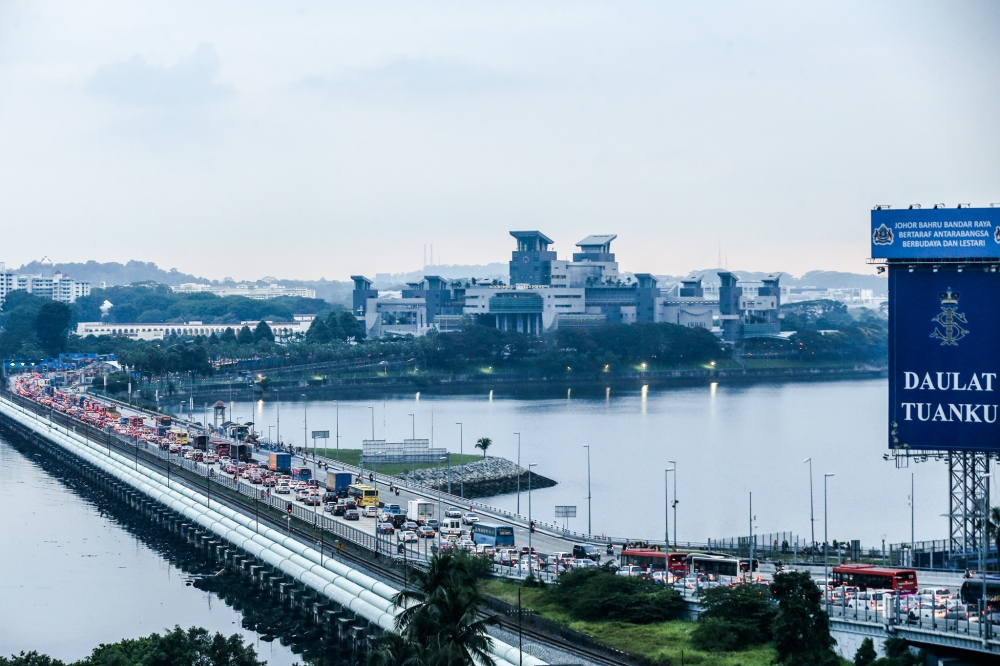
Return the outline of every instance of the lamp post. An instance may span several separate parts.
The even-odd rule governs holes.
[[[335,435],[336,447],[336,460],[339,464],[339,401],[335,399],[336,411],[336,431]]]
[[[463,447],[463,423],[457,422],[456,424],[460,426],[460,462],[463,461],[464,448]],[[464,468],[460,476],[460,495],[464,500]]]
[[[520,462],[521,440],[520,433],[518,432],[513,433],[518,436],[517,461],[518,472],[517,479],[517,507],[516,511],[517,515],[520,515],[520,487],[521,469]]]
[[[667,462],[673,465],[672,470],[674,477],[673,499],[672,503],[673,513],[673,539],[675,550],[677,547],[677,503],[678,505],[677,496],[677,484],[676,469],[677,465],[676,461],[671,460]]]
[[[669,551],[670,544],[669,531],[669,514],[670,510],[669,501],[669,474],[674,468],[669,468],[664,470],[665,490],[665,550]]]
[[[274,442],[271,436],[271,431],[274,427],[273,425],[269,425],[268,428],[268,440],[270,445],[273,446]]]
[[[590,462],[590,445],[584,445],[583,448],[587,449],[587,467],[588,493],[587,497],[588,503],[588,535],[592,535],[591,510],[591,485]]]
[[[827,607],[829,606],[829,598],[828,594],[829,576],[828,547],[828,520],[827,497],[827,479],[836,475],[832,473],[824,473],[824,543],[823,547],[824,559],[824,595]]]
[[[810,518],[812,546],[815,547],[815,522],[814,513],[813,490],[812,457],[809,457],[802,462],[809,464],[810,505]]]
[[[276,436],[280,446],[280,398],[277,389],[275,389],[276,403]]]
[[[408,414],[411,418],[411,439],[415,439],[415,414],[411,413],[412,414]]]
[[[529,535],[529,571],[530,569],[530,560],[532,549],[531,547],[533,530],[532,527],[533,524],[531,516],[532,516],[531,509],[531,468],[537,465],[537,463],[530,463],[528,466],[528,501]]]
[[[915,529],[915,506],[914,483],[914,473],[911,472],[911,489],[910,498],[911,514],[911,533],[910,566],[914,566]]]
[[[307,419],[307,409],[306,394],[299,394],[303,399],[304,418],[303,423],[304,450],[307,456],[308,452],[308,442]],[[314,452],[314,458],[315,456],[315,450]],[[305,456],[303,459],[305,460]]]

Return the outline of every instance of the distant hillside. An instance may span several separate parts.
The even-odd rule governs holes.
[[[497,262],[484,265],[428,265],[421,270],[404,273],[375,273],[373,287],[384,289],[420,280],[429,275],[450,279],[470,278],[474,277],[478,279],[487,278],[499,278],[507,281],[509,274],[509,264]]]
[[[220,284],[224,283],[193,275],[180,272],[175,268],[165,270],[158,267],[155,263],[132,260],[123,265],[117,262],[54,263],[34,261],[17,269],[18,273],[53,275],[59,271],[81,281],[89,281],[94,288],[100,287],[103,281],[108,287],[117,286],[125,286],[138,282],[154,282],[171,286],[178,286],[185,283]],[[267,276],[249,284],[265,285],[276,284],[287,287],[304,287],[316,290],[317,297],[332,303],[349,304],[353,283],[322,279],[309,281],[279,279]]]
[[[887,294],[887,278],[876,275],[869,275],[853,273],[832,271],[810,271],[800,278],[796,278],[787,273],[782,273],[780,281],[781,286],[800,287],[815,287],[820,289],[835,288],[851,288],[872,289],[875,294],[883,296]],[[705,284],[719,284],[718,273],[727,269],[714,268],[693,271],[687,275],[694,275],[701,276]],[[741,281],[758,281],[769,275],[779,273],[731,270]],[[666,279],[673,280],[680,280],[680,276],[661,276]]]

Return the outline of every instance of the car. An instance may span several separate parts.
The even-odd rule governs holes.
[[[572,569],[589,568],[597,568],[599,565],[595,561],[585,558],[577,558],[568,562],[568,566]]]
[[[408,531],[412,531],[416,532],[418,525],[415,521],[407,520],[402,524],[402,529]]]
[[[283,482],[279,482],[275,488],[275,492],[279,494],[290,494],[290,487],[287,482],[281,481]]]
[[[347,509],[347,505],[342,502],[338,502],[340,503],[335,504],[332,512],[334,516],[344,516]]]
[[[378,508],[374,506],[369,506],[364,508],[364,516],[366,517],[373,518],[377,517],[378,513]]]
[[[456,544],[456,548],[463,549],[469,551],[475,551],[476,546],[475,542],[470,539],[464,538],[459,540]]]
[[[462,512],[459,508],[455,507],[449,507],[445,512],[445,516],[449,518],[462,518]]]
[[[635,576],[642,576],[643,572],[642,568],[636,565],[623,565],[616,573],[620,576],[630,577]]]
[[[434,529],[428,526],[424,525],[417,528],[416,532],[420,538],[432,538],[436,536],[436,533]]]
[[[356,509],[347,509],[344,513],[344,520],[350,520],[355,521],[360,520],[360,512]]]
[[[269,476],[264,479],[263,485],[266,487],[276,487],[277,481],[273,476]]]
[[[321,504],[321,497],[319,494],[311,493],[303,501],[303,503],[309,506],[317,506]]]
[[[398,532],[397,537],[398,541],[402,543],[412,542],[416,542],[419,540],[415,532],[409,531],[404,531]]]
[[[579,544],[573,546],[572,554],[574,558],[585,558],[595,562],[599,562],[601,558],[601,554],[599,549],[596,546],[588,544]]]
[[[334,503],[338,501],[338,497],[337,493],[328,491],[324,493],[323,499],[324,503]]]
[[[548,561],[551,563],[559,563],[567,561],[573,559],[573,555],[571,553],[562,551],[554,552],[548,556]]]
[[[300,490],[302,489],[296,491],[295,500],[301,502],[305,500],[309,496],[309,492],[306,490]]]
[[[441,523],[436,519],[431,519],[424,522],[424,525],[429,527],[437,531],[440,529]]]
[[[378,532],[382,534],[392,534],[396,531],[391,522],[382,522],[378,524]]]
[[[468,512],[462,516],[462,523],[468,525],[472,525],[478,523],[480,520],[478,515],[473,512]]]
[[[324,511],[326,512],[333,513],[334,509],[336,505],[334,502],[328,502],[324,504]]]

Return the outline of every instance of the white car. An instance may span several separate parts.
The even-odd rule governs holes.
[[[630,577],[635,576],[641,576],[643,572],[642,568],[636,565],[624,565],[617,571],[617,575],[622,576]]]
[[[278,483],[278,484],[275,488],[275,493],[282,494],[290,494],[290,484],[284,481],[283,481]]]
[[[398,541],[403,543],[414,542],[418,542],[419,539],[416,533],[412,531],[397,531],[397,537]]]
[[[373,506],[368,506],[364,508],[363,514],[365,517],[374,518],[378,517],[379,510],[378,507],[371,505]]]
[[[472,512],[464,514],[462,518],[462,523],[468,525],[472,525],[479,522],[480,520],[478,515]]]
[[[450,507],[446,509],[444,515],[449,518],[461,518],[462,514],[461,510],[456,507]]]

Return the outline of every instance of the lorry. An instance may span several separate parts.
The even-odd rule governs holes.
[[[208,441],[208,436],[203,434],[198,434],[200,435],[195,435],[191,438],[192,442],[191,442],[195,449],[202,451],[207,451]]]
[[[291,454],[285,453],[271,453],[269,456],[268,466],[270,470],[276,472],[289,473],[291,469]]]
[[[415,522],[419,525],[435,517],[434,508],[434,503],[423,500],[410,500],[407,504],[407,510],[406,515],[408,519]]]
[[[328,492],[333,492],[338,493],[342,496],[346,493],[347,489],[353,482],[353,475],[349,472],[333,472],[327,471],[326,486]]]
[[[230,457],[230,445],[227,441],[219,440],[211,440],[210,445],[214,450],[217,456],[222,457]]]

